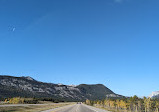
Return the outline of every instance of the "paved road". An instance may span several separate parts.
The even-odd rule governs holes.
[[[41,112],[110,112],[108,111],[107,111],[100,109],[90,106],[88,106],[84,104],[73,104],[75,105],[71,105],[67,106],[54,109],[43,111]]]

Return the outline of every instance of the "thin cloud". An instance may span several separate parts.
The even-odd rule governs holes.
[[[13,28],[12,30],[14,33],[15,29],[15,28]]]

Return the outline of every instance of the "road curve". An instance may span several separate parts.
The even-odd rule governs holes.
[[[58,108],[44,111],[41,112],[111,112],[109,111],[108,111],[97,108],[83,104],[73,104],[75,105],[71,105]]]

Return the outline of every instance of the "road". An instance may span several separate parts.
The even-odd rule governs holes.
[[[83,104],[73,104],[75,105],[71,105],[67,106],[54,109],[43,111],[41,112],[110,112],[105,110],[100,109],[90,106]]]

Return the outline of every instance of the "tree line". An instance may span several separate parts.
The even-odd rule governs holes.
[[[12,98],[6,98],[4,101],[4,103],[13,104],[37,104],[38,103],[38,99],[32,98],[28,98],[18,97],[14,97]]]
[[[134,96],[132,97],[119,99],[115,99],[107,98],[103,100],[94,100],[96,101],[88,100],[88,99],[84,102],[88,105],[94,106],[106,109],[107,110],[109,110],[117,112],[159,112],[159,100],[157,99],[145,98],[147,97],[141,98],[136,97],[138,96]]]
[[[3,101],[4,103],[11,104],[36,104],[40,102],[41,101],[49,101],[54,103],[65,102],[67,101],[59,99],[47,98],[32,98],[18,97],[13,97],[11,98],[6,98],[0,101]]]

